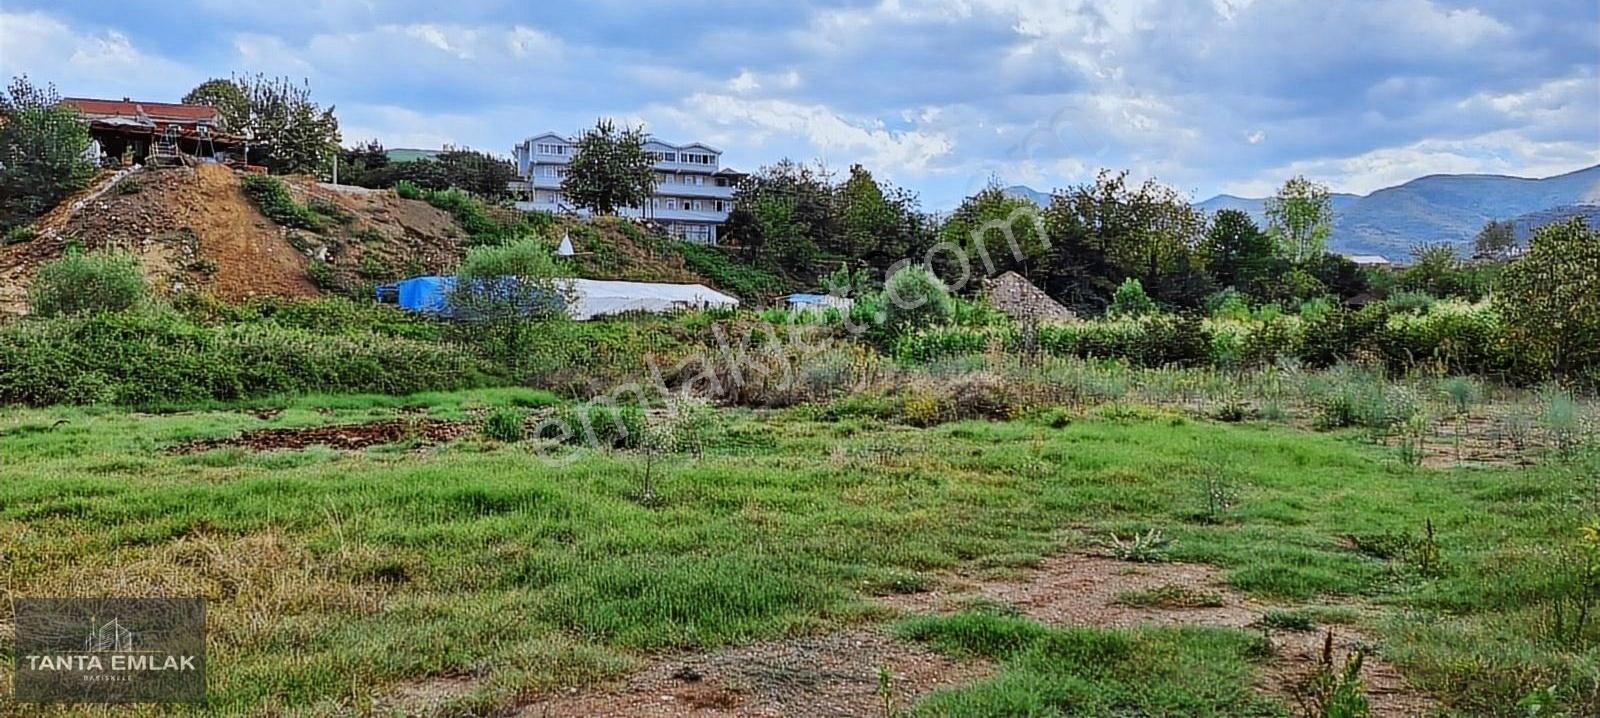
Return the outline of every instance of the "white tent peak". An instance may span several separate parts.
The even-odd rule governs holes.
[[[574,256],[575,251],[569,234],[564,233],[561,241],[556,253],[559,256]]]

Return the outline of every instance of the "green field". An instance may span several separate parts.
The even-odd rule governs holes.
[[[444,444],[408,438],[353,452],[319,446],[271,452],[227,447],[184,453],[177,446],[251,430],[430,418],[476,424],[495,406],[539,411],[557,399],[528,389],[406,396],[305,397],[236,408],[152,414],[102,409],[12,409],[0,413],[0,580],[2,598],[63,595],[199,595],[209,599],[210,700],[193,713],[335,714],[385,712],[385,696],[428,677],[474,676],[471,687],[436,709],[446,715],[515,710],[547,691],[600,684],[644,666],[658,656],[885,623],[903,639],[963,658],[993,658],[997,673],[967,687],[941,691],[906,709],[925,715],[1288,715],[1292,706],[1250,688],[1269,658],[1252,629],[1109,629],[1049,627],[993,611],[913,618],[899,616],[870,597],[924,590],[952,572],[1022,576],[1044,556],[1071,551],[1114,552],[1108,541],[1157,529],[1169,542],[1147,558],[1218,565],[1229,588],[1285,610],[1314,605],[1311,615],[1368,632],[1378,652],[1450,715],[1552,715],[1593,711],[1600,660],[1589,626],[1572,627],[1571,608],[1588,605],[1593,571],[1571,563],[1585,554],[1579,530],[1595,496],[1600,458],[1580,452],[1521,467],[1422,468],[1352,432],[1317,433],[1278,424],[1224,423],[1118,402],[997,421],[960,421],[921,428],[839,409],[715,410],[698,451],[598,451],[486,439],[475,430]]]

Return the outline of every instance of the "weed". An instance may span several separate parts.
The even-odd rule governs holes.
[[[1182,609],[1220,607],[1226,605],[1221,595],[1176,584],[1168,584],[1147,590],[1119,593],[1116,598],[1116,603],[1130,607],[1147,608]]]
[[[423,200],[425,191],[409,180],[399,180],[394,186],[394,190],[397,196],[403,199],[414,200]]]
[[[513,407],[501,407],[493,410],[486,416],[482,424],[481,430],[484,435],[491,439],[509,443],[522,440],[525,434],[524,425],[527,413],[521,409]]]
[[[1115,559],[1133,562],[1161,562],[1166,560],[1172,541],[1162,533],[1159,528],[1152,528],[1142,533],[1134,533],[1126,541],[1113,532],[1105,544]]]
[[[1260,621],[1263,626],[1276,629],[1298,632],[1307,632],[1316,629],[1316,622],[1312,616],[1304,611],[1277,609],[1270,609],[1263,613]]]
[[[1229,476],[1220,468],[1205,472],[1201,480],[1205,504],[1205,512],[1202,519],[1207,524],[1220,524],[1225,522],[1228,512],[1232,510],[1238,501],[1239,495]]]
[[[1371,715],[1369,704],[1360,675],[1365,656],[1360,649],[1345,657],[1342,666],[1335,664],[1333,631],[1329,630],[1325,635],[1322,653],[1315,671],[1294,693],[1304,718],[1365,718]]]
[[[7,245],[20,244],[34,240],[38,236],[38,232],[33,227],[26,225],[19,225],[6,231],[0,244]]]

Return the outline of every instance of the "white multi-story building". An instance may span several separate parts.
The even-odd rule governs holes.
[[[720,150],[701,144],[673,145],[650,138],[643,147],[655,161],[656,186],[654,195],[646,206],[619,209],[619,215],[651,219],[664,225],[671,234],[687,241],[717,245],[720,225],[726,222],[732,209],[735,189],[743,175],[733,170],[720,167]],[[517,203],[518,209],[584,213],[562,196],[561,184],[572,156],[575,140],[551,132],[527,138],[513,148],[513,157],[522,180],[516,188],[529,200]]]

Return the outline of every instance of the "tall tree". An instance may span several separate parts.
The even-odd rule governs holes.
[[[1047,269],[1049,240],[1041,230],[1040,215],[1042,210],[1030,200],[1006,194],[997,182],[992,181],[983,190],[963,200],[940,228],[938,237],[941,243],[962,248],[968,258],[973,274],[991,268],[997,274],[1013,270],[1036,283],[1043,279]],[[955,276],[949,269],[940,268],[948,276]],[[985,261],[991,266],[977,266]]]
[[[443,166],[444,174],[452,185],[489,199],[496,200],[509,196],[509,183],[517,177],[515,165],[510,160],[481,152],[466,150],[442,152],[436,160]]]
[[[1287,181],[1274,197],[1267,201],[1266,212],[1269,222],[1268,232],[1278,244],[1283,255],[1296,264],[1304,263],[1323,253],[1327,238],[1331,232],[1333,219],[1331,197],[1327,188],[1298,175]]]
[[[240,83],[232,79],[213,78],[201,83],[184,96],[181,101],[186,104],[211,106],[219,111],[223,130],[232,133],[246,132],[249,127],[250,110],[248,98]]]
[[[1514,224],[1510,221],[1502,221],[1490,220],[1483,227],[1477,235],[1474,241],[1474,256],[1481,259],[1505,259],[1517,245]]]
[[[1281,271],[1271,238],[1264,234],[1246,212],[1226,208],[1218,212],[1212,219],[1202,246],[1208,268],[1216,284],[1221,287],[1231,287],[1258,300],[1266,298],[1268,285],[1273,276]]]
[[[247,137],[250,146],[249,161],[268,167],[273,173],[316,172],[325,169],[340,151],[339,125],[332,106],[324,108],[313,102],[308,81],[297,83],[286,77],[270,78],[259,74],[253,77],[207,80],[186,95],[184,100],[203,101],[218,107],[229,132]],[[225,88],[232,83],[237,93]]]
[[[1532,358],[1546,370],[1562,376],[1579,367],[1590,368],[1600,366],[1600,231],[1589,229],[1580,217],[1567,222],[1545,226],[1534,233],[1527,254],[1509,263],[1501,275],[1493,302],[1504,319],[1513,344],[1526,347]]]
[[[95,168],[84,156],[90,141],[87,124],[70,108],[63,105],[53,85],[35,86],[24,75],[13,79],[4,92],[0,92],[0,230],[30,221],[53,207],[69,194],[85,185],[93,174]]]
[[[762,168],[742,181],[735,194],[735,208],[728,221],[726,235],[730,241],[738,245],[748,260],[769,265],[796,281],[809,282],[818,278],[821,268],[817,263],[825,238],[834,236],[838,225],[834,194],[825,176],[811,167],[785,159],[773,165]]]
[[[642,128],[619,128],[609,119],[601,119],[577,141],[561,190],[576,206],[589,209],[599,215],[613,215],[621,207],[642,207],[649,202],[655,187],[653,161],[643,149],[648,137]]]
[[[1150,180],[1134,188],[1127,183],[1127,173],[1102,172],[1093,183],[1056,195],[1044,217],[1050,236],[1051,266],[1048,291],[1083,310],[1105,306],[1113,290],[1127,278],[1137,278],[1151,297],[1165,304],[1188,307],[1198,306],[1212,287],[1197,250],[1204,233],[1204,216],[1175,191]]]

